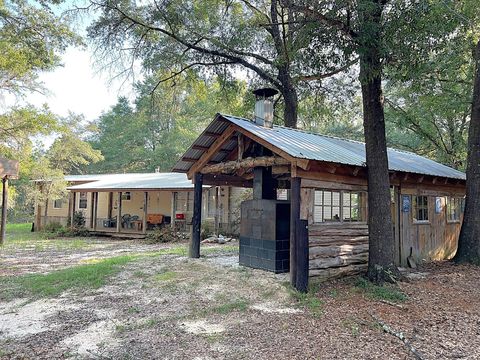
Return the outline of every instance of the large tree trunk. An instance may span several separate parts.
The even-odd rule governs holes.
[[[475,64],[475,75],[471,114],[469,131],[466,182],[466,200],[464,218],[460,233],[457,252],[454,258],[455,262],[466,262],[475,263],[480,265],[480,171],[480,40],[476,47],[474,56]]]
[[[285,103],[284,106],[284,123],[286,127],[295,128],[297,127],[298,111],[298,98],[296,90],[293,86],[284,89],[283,94]]]
[[[360,56],[360,78],[362,90],[365,141],[366,145],[366,162],[368,173],[368,213],[369,235],[369,258],[367,275],[370,280],[375,282],[394,281],[398,274],[398,270],[394,264],[395,244],[390,207],[391,203],[386,140],[382,88],[381,80],[382,76],[381,51],[381,26],[383,6],[379,0],[359,0],[358,4],[361,21],[359,50]]]

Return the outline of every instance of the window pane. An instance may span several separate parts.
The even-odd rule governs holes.
[[[323,194],[324,194],[323,199],[323,204],[326,205],[331,205],[332,203],[332,193],[329,191],[324,191]]]
[[[314,222],[323,222],[323,215],[322,206],[314,206]]]

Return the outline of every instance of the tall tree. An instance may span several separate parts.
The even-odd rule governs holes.
[[[458,248],[454,260],[458,262],[468,262],[480,264],[480,219],[479,215],[480,207],[480,40],[478,40],[473,54],[475,65],[475,76],[472,100],[471,115],[469,131],[468,146],[467,169],[466,174],[467,178],[466,183],[466,200],[464,218],[459,238]]]
[[[133,64],[135,60],[141,60],[145,71],[171,71],[169,75],[159,81],[172,79],[190,69],[205,69],[208,76],[212,70],[223,76],[231,76],[240,70],[254,76],[255,81],[268,84],[278,89],[283,97],[284,109],[284,125],[296,128],[298,116],[298,91],[302,84],[323,79],[338,73],[357,61],[342,51],[334,51],[326,39],[316,38],[317,42],[312,43],[310,33],[313,29],[311,23],[305,22],[303,14],[292,11],[279,0],[232,0],[185,1],[179,0],[166,2],[138,3],[102,0],[91,4],[94,10],[101,10],[102,14],[89,29],[89,35],[110,59],[112,52],[123,55],[116,58],[128,58],[129,64]]]

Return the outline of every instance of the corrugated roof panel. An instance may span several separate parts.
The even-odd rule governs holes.
[[[225,130],[230,122],[255,135],[295,158],[299,158],[364,167],[366,160],[364,143],[356,141],[337,138],[279,126],[268,128],[258,125],[249,120],[233,116],[217,114],[215,120],[207,127],[208,131],[221,129]],[[413,153],[388,148],[389,170],[458,179],[465,179],[465,174],[449,167]],[[174,171],[188,171],[189,167],[185,170],[180,162],[175,166]],[[202,134],[193,144],[198,144],[205,141]],[[221,118],[228,120],[228,122],[220,121]]]
[[[116,189],[120,190],[125,189],[136,189],[140,190],[145,189],[156,189],[160,190],[165,189],[192,189],[194,185],[192,183],[187,177],[186,174],[178,173],[146,173],[144,174],[124,174],[110,175],[99,180],[79,185],[68,187],[69,190],[93,190]]]

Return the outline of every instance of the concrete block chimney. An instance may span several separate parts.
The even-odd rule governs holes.
[[[252,91],[256,98],[254,120],[255,123],[261,126],[272,128],[273,124],[274,110],[274,106],[273,97],[279,92],[272,88],[263,88]]]

